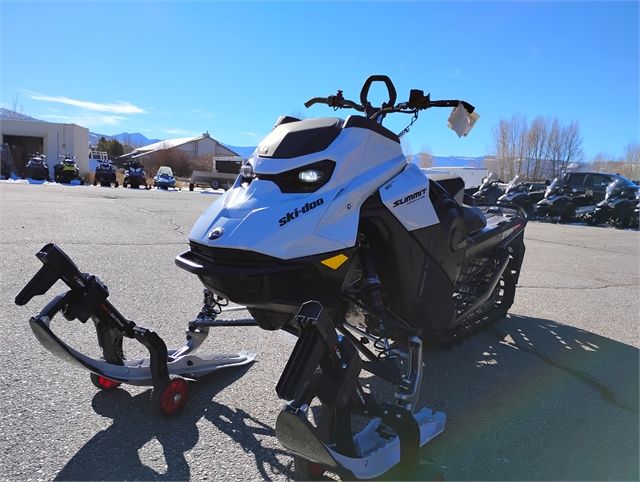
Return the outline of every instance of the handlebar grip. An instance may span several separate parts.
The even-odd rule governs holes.
[[[328,99],[326,98],[320,97],[316,97],[306,101],[304,104],[306,108],[308,108],[312,105],[318,103],[327,103],[328,105]]]

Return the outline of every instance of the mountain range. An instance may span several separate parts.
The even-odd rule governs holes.
[[[129,145],[133,147],[140,147],[161,141],[161,139],[150,139],[140,133],[131,133],[125,132],[113,135],[108,135],[91,132],[89,132],[89,144],[96,146],[102,136],[103,137],[108,140],[116,139],[123,145]]]

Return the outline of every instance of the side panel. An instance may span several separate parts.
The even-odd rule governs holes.
[[[362,206],[359,230],[366,235],[375,267],[385,288],[388,304],[394,312],[417,328],[431,334],[447,330],[453,321],[454,308],[453,303],[453,281],[446,269],[446,261],[451,255],[447,251],[446,234],[440,224],[435,224],[409,232],[381,200],[380,196],[377,192]]]
[[[431,226],[438,223],[438,218],[429,197],[429,180],[415,164],[409,164],[403,171],[383,186],[380,190],[380,197],[383,203],[389,210],[407,230],[412,231]]]

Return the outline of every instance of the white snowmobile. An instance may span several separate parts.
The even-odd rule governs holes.
[[[505,316],[512,302],[524,252],[523,236],[526,220],[515,210],[493,207],[484,209],[462,205],[464,184],[458,176],[439,176],[437,181],[430,180],[415,164],[408,163],[401,149],[399,136],[382,126],[384,116],[394,113],[414,114],[432,107],[454,107],[448,123],[461,137],[468,134],[478,117],[472,105],[460,100],[432,100],[420,90],[411,90],[408,102],[397,104],[395,88],[387,76],[371,76],[362,87],[359,104],[345,99],[341,91],[331,97],[310,99],[305,106],[322,103],[334,108],[352,108],[366,115],[304,120],[282,116],[242,169],[236,183],[203,214],[190,233],[190,250],[176,258],[177,265],[195,274],[214,295],[246,306],[262,328],[286,330],[300,337],[275,390],[287,403],[276,424],[279,441],[304,460],[360,478],[375,478],[402,460],[415,464],[419,447],[444,429],[444,414],[416,408],[423,368],[422,357],[424,344],[450,343],[488,322]],[[395,403],[381,405],[359,385],[358,374],[364,369],[398,386]],[[316,396],[331,413],[327,427],[312,427],[306,412]],[[381,107],[371,106],[367,94],[373,82],[383,82],[390,96]],[[373,421],[354,437],[350,421],[352,413],[368,416]]]
[[[526,220],[514,209],[495,207],[480,208],[463,205],[464,184],[458,176],[440,176],[431,180],[414,164],[408,163],[400,148],[400,136],[381,125],[386,114],[412,113],[411,126],[422,110],[434,107],[453,107],[448,125],[460,136],[466,136],[478,118],[473,106],[461,100],[433,100],[421,90],[411,90],[408,101],[396,104],[396,91],[388,76],[369,76],[362,89],[359,103],[345,99],[341,91],[335,95],[310,99],[305,106],[322,103],[335,109],[351,108],[365,115],[303,120],[283,116],[241,169],[235,184],[205,211],[189,234],[190,250],[176,257],[177,265],[197,275],[205,287],[205,302],[199,316],[189,326],[191,337],[214,326],[238,325],[215,318],[227,300],[246,306],[258,325],[267,330],[283,329],[299,337],[275,390],[287,402],[276,421],[276,436],[296,457],[296,469],[318,476],[324,469],[362,479],[375,478],[400,463],[410,468],[418,462],[419,448],[444,430],[445,414],[418,406],[423,369],[423,347],[453,343],[491,321],[504,317],[513,301],[524,252],[523,236]],[[121,336],[139,336],[102,315],[102,345],[106,360],[101,365],[83,360],[93,374],[118,381],[127,381],[121,373]],[[77,287],[75,297],[56,301],[72,317],[102,309],[105,289],[90,296]],[[382,403],[362,388],[359,378],[362,369],[395,386],[394,400]],[[389,101],[375,108],[367,99],[372,83],[382,81],[388,90]],[[35,278],[15,300],[20,304],[49,289]],[[324,414],[314,426],[308,417],[314,399],[318,399]],[[32,321],[41,337],[49,318],[46,309]],[[353,413],[370,420],[366,427],[354,434],[351,421]],[[165,356],[152,352],[150,367],[166,371]],[[154,375],[154,388],[166,386],[167,375]],[[37,255],[47,266],[46,257],[54,248],[46,247]],[[244,364],[253,354],[240,355]],[[76,299],[86,300],[78,309]]]

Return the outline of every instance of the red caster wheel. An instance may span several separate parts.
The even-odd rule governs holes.
[[[155,389],[152,395],[152,402],[160,411],[163,416],[172,416],[178,414],[186,406],[188,399],[188,383],[182,378],[177,377],[172,379],[164,389],[158,391],[157,394]]]
[[[118,382],[93,373],[90,374],[90,379],[93,385],[97,388],[103,390],[113,390],[120,386],[122,382]]]

